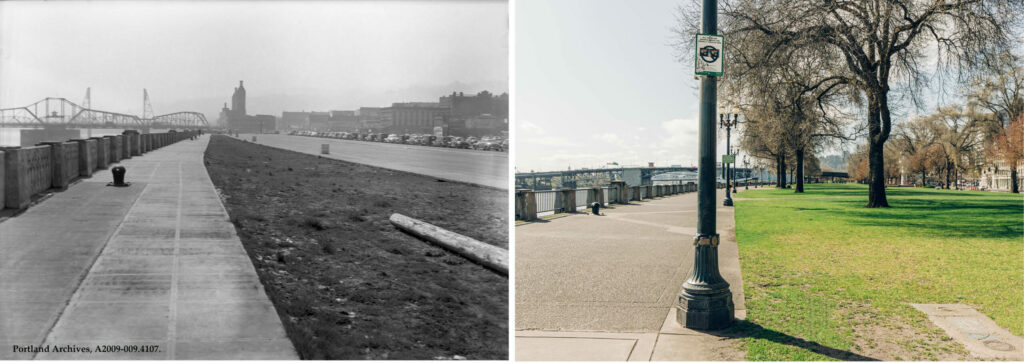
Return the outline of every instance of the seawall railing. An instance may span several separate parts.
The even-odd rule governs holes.
[[[120,161],[196,136],[198,131],[189,130],[178,132],[140,134],[137,130],[126,130],[121,135],[76,139],[60,142],[45,142],[29,147],[0,147],[0,209],[24,209],[30,204],[34,196],[47,191],[62,191],[78,178],[91,177],[96,170],[105,169]]]
[[[608,185],[583,188],[568,188],[546,191],[535,191],[527,189],[517,189],[515,195],[515,219],[520,220],[536,220],[539,214],[574,213],[598,203],[603,207],[612,204],[627,204],[631,201],[637,201],[697,191],[697,185],[691,182],[684,184],[633,186],[627,186],[623,181],[614,181]]]

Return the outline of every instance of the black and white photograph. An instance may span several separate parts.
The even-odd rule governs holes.
[[[509,360],[509,128],[509,4],[505,1],[138,1],[40,2],[0,2],[0,351],[4,360],[221,360]]]

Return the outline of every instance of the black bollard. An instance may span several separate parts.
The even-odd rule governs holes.
[[[107,186],[122,187],[126,187],[132,184],[124,182],[125,178],[126,170],[123,166],[117,166],[111,169],[113,177],[113,182],[107,184]]]
[[[600,213],[599,211],[601,206],[599,202],[594,202],[591,207],[592,207],[592,214],[595,215],[600,215]]]

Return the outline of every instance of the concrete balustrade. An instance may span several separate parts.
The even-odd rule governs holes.
[[[595,202],[599,203],[601,206],[605,206],[606,204],[602,187],[590,187],[587,192],[587,198],[586,202],[587,206],[591,206]]]
[[[605,196],[604,187],[591,187],[576,189],[568,188],[560,189],[554,192],[555,201],[553,213],[575,213],[578,206],[576,202],[576,194],[578,190],[586,190],[586,206],[596,202],[606,205],[614,203],[628,204],[628,201],[648,199],[658,196],[667,196],[677,194],[697,192],[697,185],[691,181],[686,184],[629,186],[623,181],[612,181],[607,187],[607,199]],[[515,219],[529,221],[537,218],[537,204],[535,191],[528,189],[516,189],[515,194]],[[645,198],[641,198],[642,193],[647,193]]]
[[[133,156],[137,156],[141,155],[140,144],[140,133],[136,130],[125,130],[122,134],[124,138],[126,144],[125,148],[126,154],[125,158],[129,158]]]
[[[120,148],[120,160],[130,159],[131,157],[130,145],[130,141],[127,135],[121,134],[123,135],[118,135],[114,136],[118,139],[118,144]]]
[[[105,169],[109,164],[109,151],[108,140],[103,137],[94,137],[89,139],[96,141],[96,169]]]
[[[614,198],[616,203],[624,204],[628,204],[629,200],[629,192],[626,183],[623,181],[612,181],[611,184],[615,191],[616,198]]]
[[[50,168],[52,176],[51,179],[51,187],[59,189],[65,189],[70,183],[70,182],[78,176],[78,148],[76,143],[52,142],[43,142],[36,145],[39,146],[49,146],[51,164]]]
[[[571,188],[565,188],[558,191],[555,195],[555,213],[576,213],[576,190]]]
[[[96,170],[104,169],[126,158],[189,138],[197,134],[193,131],[143,135],[132,129],[121,135],[76,139],[65,142],[44,142],[32,147],[0,147],[0,207],[14,209],[23,209],[29,205],[33,196],[53,188],[58,190],[65,189],[76,179],[93,175]]]
[[[72,139],[72,141],[77,144],[78,150],[78,168],[79,176],[88,177],[92,175],[93,171],[97,169],[97,158],[96,141],[88,139]]]
[[[516,192],[516,219],[529,221],[537,219],[537,214],[536,197],[534,191],[527,189],[518,189]]]
[[[27,207],[31,200],[31,196],[51,188],[52,184],[53,172],[51,164],[51,152],[49,146],[34,146],[32,147],[18,147],[4,148],[4,182],[5,207],[17,209]]]
[[[0,151],[0,209],[3,209],[6,205],[6,190],[5,185],[6,181],[5,154],[3,151]]]
[[[150,134],[140,134],[140,150],[143,154],[148,152],[151,150],[149,147]]]
[[[121,145],[120,140],[122,139],[117,136],[104,136],[108,141],[109,151],[109,155],[108,164],[114,164],[123,159],[123,154],[121,150]]]

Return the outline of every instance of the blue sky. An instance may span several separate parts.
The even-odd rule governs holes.
[[[672,46],[677,1],[654,0],[636,1],[516,1],[515,99],[517,148],[515,164],[519,172],[602,166],[612,160],[621,164],[691,165],[697,158],[697,82],[692,75],[693,69],[677,62]]]

